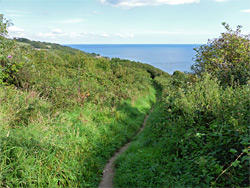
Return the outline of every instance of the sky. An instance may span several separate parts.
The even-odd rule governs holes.
[[[243,34],[250,34],[250,0],[0,0],[0,12],[14,24],[8,28],[10,37],[24,37],[32,40],[52,42],[63,44],[206,44],[208,39],[218,38],[225,30],[221,23],[226,21],[234,30],[238,24],[243,26],[242,30]]]

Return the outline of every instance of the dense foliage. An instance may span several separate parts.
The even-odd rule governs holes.
[[[0,187],[78,187],[97,186],[102,174],[102,170],[106,162],[115,151],[136,133],[155,99],[155,91],[152,85],[151,72],[159,75],[163,72],[145,64],[116,59],[96,58],[92,55],[69,48],[60,46],[59,50],[54,48],[48,49],[38,49],[23,43],[16,43],[12,40],[1,37],[1,73],[0,100]],[[23,64],[6,77],[1,76],[12,71],[15,64]],[[21,60],[17,60],[20,55]]]
[[[154,112],[151,116],[149,125],[145,131],[116,163],[117,168],[115,180],[116,186],[131,187],[221,187],[246,187],[250,185],[250,174],[249,170],[250,162],[250,90],[249,75],[250,71],[249,62],[249,39],[240,35],[240,27],[234,32],[226,25],[228,32],[222,35],[222,38],[213,40],[212,42],[197,49],[196,64],[192,67],[196,74],[187,74],[177,71],[171,76],[162,75],[155,78],[155,80],[162,90],[162,96],[159,101]],[[238,84],[233,84],[234,80]]]
[[[153,113],[149,119],[149,124],[144,131],[125,153],[116,162],[116,169],[115,186],[126,187],[196,187],[245,187],[249,186],[250,138],[249,133],[250,129],[249,38],[240,34],[240,28],[234,31],[224,24],[227,30],[221,37],[197,49],[196,63],[193,67],[195,74],[185,74],[176,70],[173,75],[169,75],[149,65],[119,59],[97,58],[95,54],[90,54],[55,44],[36,42],[21,38],[16,41],[6,38],[8,21],[0,17],[1,28],[0,61],[0,187],[89,187],[97,186],[100,180],[103,168],[106,162],[115,151],[135,135],[152,104],[156,102],[156,90],[153,83],[157,86],[159,96]]]
[[[12,83],[14,79],[14,74],[21,68],[23,63],[22,56],[21,56],[19,48],[16,47],[16,43],[12,40],[6,39],[5,37],[7,34],[7,28],[10,24],[10,22],[4,18],[2,14],[0,14],[0,85],[2,85],[8,83]]]
[[[157,82],[163,87],[162,98],[151,117],[151,121],[148,128],[117,162],[117,173],[115,178],[116,186],[133,187],[193,187],[197,186],[202,187],[208,187],[212,186],[221,187],[244,187],[249,186],[250,139],[249,135],[250,127],[249,128],[250,120],[249,114],[250,110],[250,85],[235,88],[229,87],[225,89],[211,75],[207,74],[194,83],[190,82],[189,76],[177,82],[175,76],[168,78],[156,78]]]
[[[207,45],[203,45],[195,49],[197,53],[194,59],[195,59],[196,63],[192,66],[192,70],[197,74],[200,75],[204,72],[208,72],[218,78],[222,85],[231,85],[235,84],[245,85],[250,78],[250,35],[245,35],[241,34],[241,26],[237,27],[236,31],[234,31],[230,28],[228,24],[224,23],[223,24],[226,29],[226,32],[222,33],[220,37],[216,39],[209,40]]]

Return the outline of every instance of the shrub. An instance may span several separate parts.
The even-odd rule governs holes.
[[[194,49],[197,53],[194,59],[197,62],[190,68],[198,75],[202,75],[202,73],[206,71],[218,78],[222,85],[228,86],[232,85],[236,82],[241,85],[245,85],[250,78],[250,36],[241,34],[241,26],[237,26],[236,32],[230,28],[228,24],[224,23],[222,24],[225,28],[226,32],[222,33],[220,37],[212,40],[208,40],[208,43],[197,48]]]

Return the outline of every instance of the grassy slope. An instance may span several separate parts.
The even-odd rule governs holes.
[[[158,72],[155,68],[138,63],[115,59],[110,61],[106,59],[97,59],[87,54],[67,48],[59,50],[39,51],[29,48],[21,50],[26,62],[24,67],[16,75],[15,85],[19,88],[7,86],[0,87],[0,120],[1,124],[0,131],[0,186],[19,187],[76,187],[97,186],[101,176],[102,170],[106,162],[115,151],[136,133],[155,99],[155,90],[151,83],[150,74],[146,71],[149,69]]]
[[[23,42],[17,42],[18,45],[25,46],[30,46],[30,44]]]

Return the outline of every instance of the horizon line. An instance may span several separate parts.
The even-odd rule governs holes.
[[[60,44],[63,45],[203,45],[205,44],[191,43],[163,43],[165,44],[161,43],[145,43],[147,44],[139,43],[124,43],[126,44],[118,43],[104,43],[106,44],[99,43],[91,44],[93,43],[83,44],[85,43],[80,44],[82,43],[79,43],[75,44]]]

